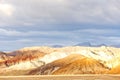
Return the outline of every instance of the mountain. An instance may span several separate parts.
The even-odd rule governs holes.
[[[81,42],[83,43],[79,43],[73,46],[79,46],[92,47],[96,47],[107,46],[106,44],[94,44],[94,45],[89,42]]]
[[[51,47],[56,48],[60,48],[64,46],[60,45],[52,45]]]
[[[41,49],[37,48],[25,48],[15,51],[9,53],[9,55],[13,55],[15,56],[11,58],[4,61],[0,62],[0,69],[1,67],[0,75],[18,75],[23,74],[21,75],[26,74],[26,71],[28,71],[32,69],[36,68],[44,64],[44,62],[38,60],[45,55],[47,54],[41,51],[44,50],[41,46]],[[14,71],[16,73],[8,74]],[[20,74],[19,71],[22,71]]]
[[[88,58],[84,56],[77,54],[73,54],[71,55],[61,59],[56,60],[51,63],[49,63],[45,65],[44,65],[41,67],[34,70],[29,73],[31,76],[31,74],[34,75],[38,74],[41,75],[64,75],[75,74],[73,75],[78,74],[100,74],[105,73],[110,69],[106,67],[103,65],[103,64],[96,60],[91,58]]]
[[[98,44],[94,45],[91,46],[96,47],[107,46],[106,44]]]
[[[120,44],[115,44],[117,45],[109,45],[117,48],[120,48]]]
[[[85,42],[77,44],[74,46],[83,46],[90,47],[91,45],[91,43],[89,42]]]
[[[8,59],[9,58],[11,57],[9,56],[8,55],[8,54],[4,52],[0,52],[0,62]]]
[[[66,74],[64,75],[71,74],[110,74],[111,72],[114,73],[120,73],[115,71],[118,69],[119,69],[120,61],[120,48],[110,47],[105,46],[97,47],[91,47],[75,46],[71,46],[59,48],[47,47],[35,46],[37,47],[27,47],[14,51],[6,53],[2,52],[0,54],[0,58],[2,59],[0,62],[0,75],[39,75],[61,75]],[[3,56],[5,57],[9,57],[11,58],[3,58]],[[11,55],[12,57],[10,57]]]

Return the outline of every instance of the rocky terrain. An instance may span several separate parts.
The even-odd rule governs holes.
[[[120,72],[120,48],[110,47],[103,46],[99,47],[85,47],[75,46],[71,46],[69,47],[54,48],[50,47],[28,47],[11,52],[6,53],[2,52],[0,52],[0,75],[71,75],[88,74],[119,74]]]

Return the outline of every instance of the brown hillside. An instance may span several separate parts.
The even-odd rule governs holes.
[[[78,54],[73,54],[69,56],[62,59],[57,60],[51,63],[45,65],[41,67],[30,72],[30,74],[34,74],[49,75],[55,75],[70,74],[99,74],[106,73],[106,71],[110,70],[101,63],[98,63],[100,62],[93,59],[82,56]]]
[[[8,67],[9,66],[17,64],[24,61],[30,61],[37,58],[38,58],[42,57],[46,54],[37,50],[32,50],[34,51],[16,51],[17,55],[12,58],[5,60],[0,62],[0,66],[4,65]]]
[[[8,59],[9,57],[6,53],[2,52],[0,52],[0,62],[1,62]]]

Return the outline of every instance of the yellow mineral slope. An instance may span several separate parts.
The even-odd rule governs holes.
[[[39,47],[29,47],[18,50],[17,51],[9,52],[9,56],[13,56],[11,58],[7,58],[6,60],[6,54],[2,53],[1,54],[0,68],[0,72],[2,75],[4,71],[5,75],[7,71],[13,72],[11,71],[17,71],[17,73],[24,70],[25,71],[27,70],[30,75],[34,74],[45,75],[52,75],[75,74],[113,74],[115,73],[118,74],[120,73],[119,67],[120,63],[120,48],[108,47],[104,46],[100,47],[87,47],[73,46],[58,48],[45,47],[41,47],[37,46]]]
[[[116,67],[111,69],[108,73],[111,74],[120,74],[120,65],[116,66]]]
[[[48,75],[64,75],[79,74],[104,74],[110,69],[106,67],[104,65],[98,61],[94,59],[85,57],[79,54],[74,54],[70,55],[66,57],[55,61],[51,63],[45,65],[41,67],[30,72],[29,74],[33,74]]]

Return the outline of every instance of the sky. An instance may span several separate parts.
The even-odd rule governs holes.
[[[19,49],[25,47],[33,46],[54,45],[62,45],[66,46],[73,45],[84,42],[89,42],[92,44],[103,44],[103,43],[107,45],[119,45],[120,43],[120,0],[0,0],[0,51],[11,51]]]

